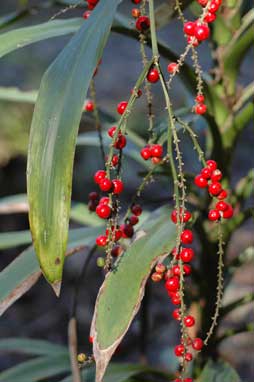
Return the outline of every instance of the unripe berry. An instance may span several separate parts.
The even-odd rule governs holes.
[[[140,10],[137,8],[133,8],[131,14],[132,12],[132,17],[134,18],[138,18],[140,15]]]
[[[157,282],[161,281],[163,277],[163,275],[157,272],[154,272],[151,276],[152,281]]]
[[[150,69],[147,75],[147,78],[148,82],[152,83],[156,83],[159,79],[159,73],[157,69],[155,68],[151,68],[153,69]]]
[[[220,219],[220,214],[218,210],[213,209],[209,211],[208,215],[208,219],[211,221],[216,221]]]
[[[181,240],[183,244],[191,244],[193,241],[193,234],[191,230],[185,229],[187,230],[184,230],[181,234]]]
[[[87,357],[85,353],[79,353],[77,356],[77,361],[80,363],[84,363],[86,361]]]
[[[158,263],[155,268],[156,272],[163,274],[166,270],[166,266],[164,264],[160,263]]]
[[[189,315],[188,317],[187,315],[184,319],[184,323],[186,327],[191,327],[195,324],[195,320],[193,316]]]
[[[121,115],[124,113],[128,104],[128,102],[124,101],[120,102],[117,106],[117,112]]]

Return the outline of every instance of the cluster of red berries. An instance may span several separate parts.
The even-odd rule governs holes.
[[[208,214],[208,219],[212,221],[216,221],[222,218],[228,219],[233,216],[233,208],[231,204],[224,201],[228,195],[227,191],[223,189],[220,182],[222,178],[223,174],[217,167],[217,162],[213,160],[209,160],[205,163],[207,164],[195,178],[194,183],[200,188],[207,188],[210,195],[218,199],[214,209],[211,209]]]
[[[160,163],[163,156],[163,149],[162,145],[158,144],[149,144],[142,148],[140,152],[141,157],[145,160],[151,159],[154,164],[156,164]]]

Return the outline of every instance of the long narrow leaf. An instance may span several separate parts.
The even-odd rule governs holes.
[[[109,34],[116,8],[120,0],[105,0],[97,5],[92,14],[46,72],[42,80],[32,122],[28,155],[27,180],[28,185],[29,215],[30,224],[36,252],[44,275],[54,288],[55,292],[59,294],[60,290],[66,245],[67,244],[73,163],[76,139],[84,101],[95,68],[101,56]]]

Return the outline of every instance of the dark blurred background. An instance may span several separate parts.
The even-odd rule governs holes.
[[[62,344],[67,344],[67,327],[74,286],[85,254],[81,253],[67,260],[61,297],[57,300],[47,283],[42,279],[1,317],[1,337],[27,337],[45,339]],[[30,125],[33,108],[31,104],[0,101],[0,197],[26,192],[26,155]],[[136,41],[116,34],[112,34],[104,52],[102,62],[95,80],[99,106],[115,115],[115,107],[117,103],[127,98],[141,67],[139,45]],[[51,39],[34,44],[9,54],[0,60],[0,87],[17,87],[23,90],[37,90],[44,71],[69,40],[70,36]],[[177,337],[176,325],[171,319],[171,308],[162,287],[154,284],[149,286],[149,330],[146,337],[147,354],[150,363],[172,369],[176,366],[177,361],[171,352]],[[79,297],[78,322],[80,351],[92,352],[88,340],[90,323],[97,291],[103,279],[102,271],[96,267],[96,258],[89,268],[88,276],[83,280]],[[239,335],[223,342],[221,352],[237,369],[244,381],[254,381],[254,337],[253,333]],[[97,153],[99,149],[86,147],[77,148],[75,163],[73,186],[73,200],[87,203],[87,194],[93,189],[92,176],[95,170],[101,166]],[[234,165],[234,182],[246,173],[254,164],[253,148],[254,144],[253,126],[249,126],[242,135],[237,147]],[[29,1],[29,6],[33,9],[32,14],[1,30],[1,34],[11,29],[47,21],[64,6],[56,5],[50,7],[50,1]],[[253,266],[248,265],[237,272],[225,295],[225,301],[230,301],[253,289]],[[140,321],[138,317],[133,324],[117,356],[121,360],[138,361],[140,356]],[[250,221],[237,234],[236,238],[232,240],[230,251],[232,258],[246,247],[254,246],[253,225]],[[174,21],[170,26],[162,29],[159,33],[161,38],[177,53],[182,51],[184,43],[178,22]],[[1,215],[0,226],[1,232],[28,229],[27,214],[13,214]],[[124,168],[124,176],[126,181],[125,202],[127,202],[139,181],[138,173],[140,169],[136,162],[129,161]],[[146,120],[146,110],[145,97],[141,97],[130,122],[130,128],[145,136]],[[172,89],[175,108],[190,106],[193,101],[180,81],[175,80]],[[241,321],[253,319],[253,306],[247,305],[236,310],[233,315],[228,316],[225,325],[231,327]],[[157,200],[167,196],[168,191],[165,187],[158,190],[152,184],[144,194],[146,207],[151,208],[158,206]],[[239,81],[244,85],[253,80],[253,48],[242,65]],[[0,0],[0,17],[21,7],[23,1],[7,0]],[[205,71],[209,71],[212,61],[208,44],[203,44],[199,49],[201,63]],[[158,120],[163,112],[164,105],[159,86],[154,85],[154,109]],[[20,248],[2,251],[0,259],[1,270],[24,249]],[[0,369],[5,369],[25,358],[12,354],[1,353]],[[185,144],[185,156],[192,169],[199,167],[191,149]],[[83,117],[80,130],[87,131],[94,129],[90,118]],[[124,1],[120,8],[121,12],[129,14],[132,7],[131,1]],[[82,8],[69,11],[60,17],[82,16]],[[200,118],[196,121],[201,138],[205,133],[205,123]],[[168,63],[163,60],[164,69]]]

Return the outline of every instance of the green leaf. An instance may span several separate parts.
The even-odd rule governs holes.
[[[240,378],[234,369],[228,364],[222,361],[212,362],[214,361],[209,361],[206,365],[198,381],[199,382],[215,382],[219,381],[228,382],[240,382]]]
[[[30,103],[34,104],[36,101],[38,93],[37,91],[21,91],[20,89],[12,87],[0,87],[0,100],[6,101],[17,102],[21,102]]]
[[[70,363],[68,354],[61,354],[54,356],[46,357],[42,357],[27,361],[13,367],[2,372],[0,376],[0,381],[7,382],[11,382],[15,381],[22,382],[34,382],[38,381],[42,379],[66,372],[70,371]]]
[[[40,41],[50,38],[68,34],[76,32],[84,23],[84,20],[81,18],[72,18],[74,19],[55,20],[33,26],[16,29],[2,34],[0,36],[0,58],[7,54],[13,51],[31,44]]]
[[[30,244],[32,240],[31,238],[31,234],[29,230],[25,230],[27,231],[15,231],[4,233],[0,233],[0,250],[18,246],[21,245]]]
[[[108,37],[116,8],[120,1],[106,0],[99,3],[88,19],[52,64],[43,77],[34,111],[29,143],[27,174],[30,225],[34,242],[35,249],[44,275],[51,284],[57,295],[60,291],[65,251],[67,242],[73,165],[76,139],[84,101],[95,68],[101,56]]]
[[[105,374],[104,378],[104,382],[123,382],[127,381],[131,377],[135,376],[141,373],[152,373],[163,377],[167,380],[170,378],[169,374],[162,372],[157,369],[151,368],[145,365],[131,364],[116,364],[112,363],[108,368]],[[93,366],[82,371],[81,374],[85,382],[94,382],[95,378],[95,369]],[[72,382],[72,376],[68,376],[60,382]]]
[[[101,381],[108,363],[113,353],[127,331],[131,323],[139,308],[144,292],[145,284],[152,268],[160,256],[172,250],[175,240],[175,227],[170,220],[170,212],[166,207],[157,211],[158,217],[155,212],[142,227],[144,227],[138,233],[138,237],[127,250],[119,259],[113,271],[108,274],[98,294],[91,331],[91,335],[94,337],[93,348],[97,369],[96,376],[96,381]]]
[[[53,356],[59,353],[68,353],[68,349],[63,346],[54,344],[50,342],[42,340],[36,340],[28,338],[5,338],[0,340],[0,351],[9,352],[16,352],[25,354],[40,355],[51,355]]]
[[[10,306],[36,283],[41,274],[40,267],[33,248],[30,247],[23,252],[0,273],[0,315],[4,313],[9,306]],[[102,229],[98,228],[82,228],[70,231],[69,245],[67,249],[71,250],[76,247],[81,246],[88,246],[94,243],[95,239]]]

